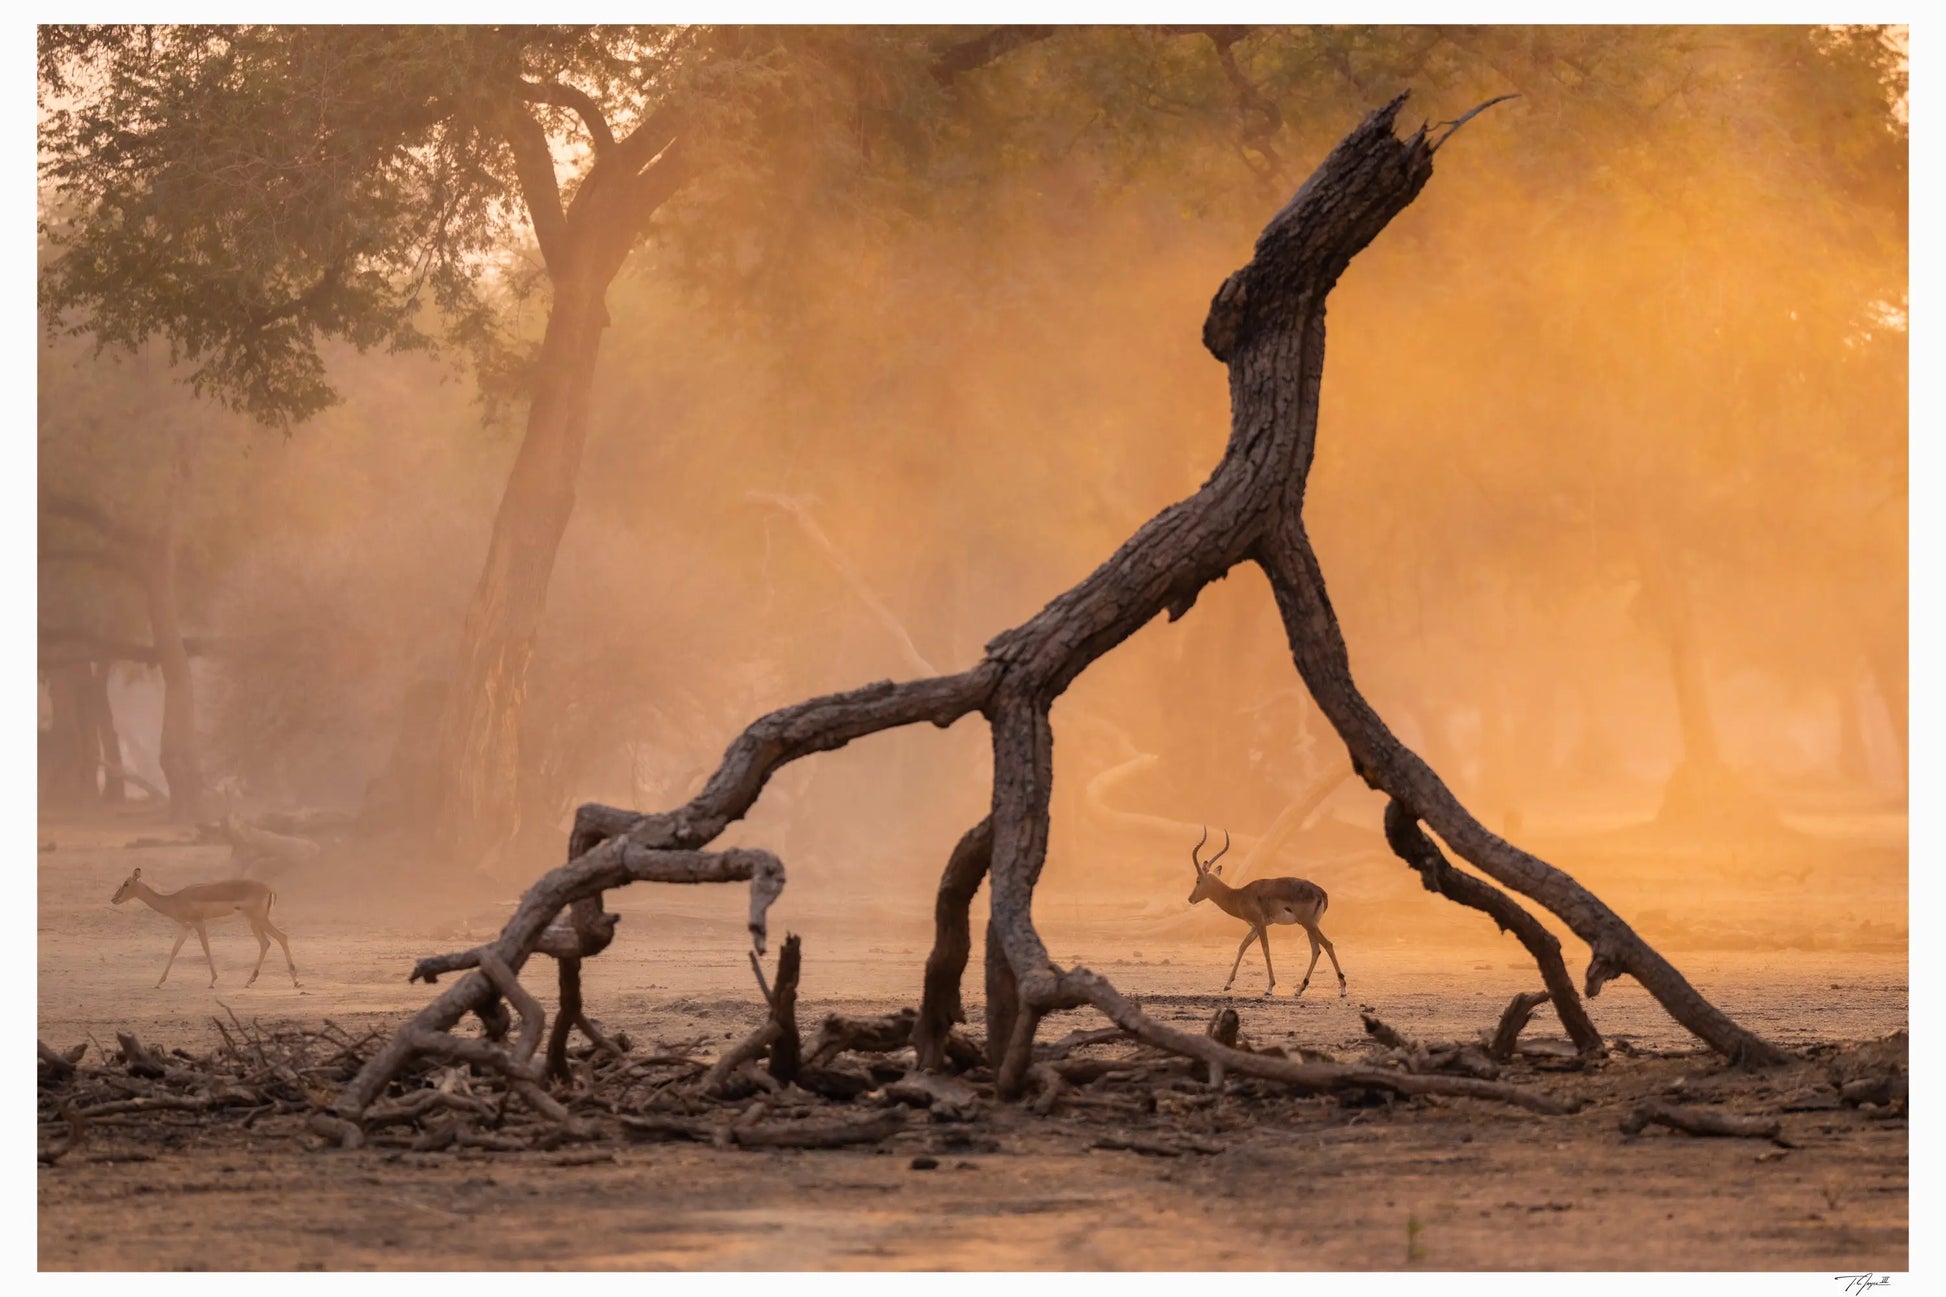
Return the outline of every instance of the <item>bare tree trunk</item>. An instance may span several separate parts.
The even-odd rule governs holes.
[[[177,594],[180,518],[192,475],[193,443],[187,432],[177,435],[161,523],[152,533],[118,522],[97,506],[78,498],[45,492],[41,512],[84,526],[93,537],[97,548],[58,551],[41,557],[92,562],[137,583],[142,589],[153,642],[152,650],[102,645],[93,635],[71,633],[57,638],[93,642],[98,652],[88,655],[105,672],[101,680],[85,679],[90,704],[98,694],[102,702],[100,719],[90,710],[86,723],[95,764],[109,767],[111,780],[123,777],[118,738],[104,748],[102,723],[107,721],[105,670],[117,655],[156,663],[164,681],[164,714],[158,756],[168,790],[172,820],[192,823],[200,816],[202,784],[190,648],[181,631]],[[94,774],[89,775],[91,798]]]
[[[179,512],[190,474],[186,439],[178,451],[165,518],[154,538],[142,576],[151,633],[164,684],[163,719],[158,758],[169,794],[171,821],[192,824],[200,818],[202,785],[193,675],[179,622],[176,581],[179,544]]]
[[[92,806],[97,800],[96,778],[100,763],[98,724],[93,712],[92,664],[80,662],[46,668],[51,708],[50,748],[45,765],[43,783],[46,795],[53,806],[72,810]]]
[[[1723,760],[1710,707],[1706,674],[1690,595],[1679,566],[1659,554],[1653,541],[1638,562],[1643,584],[1635,609],[1644,627],[1661,641],[1669,655],[1672,681],[1683,743],[1683,756],[1668,779],[1658,820],[1664,824],[1720,827],[1771,826],[1777,822],[1776,809]]]
[[[437,744],[441,784],[432,824],[433,840],[464,863],[485,862],[520,829],[520,738],[529,670],[556,556],[574,505],[576,481],[586,439],[590,399],[599,345],[607,320],[603,299],[605,281],[562,284],[549,318],[538,367],[539,385],[529,412],[526,431],[496,517],[485,562],[466,617],[458,674],[446,695]]]
[[[113,663],[101,660],[92,667],[91,698],[97,737],[97,748],[104,772],[99,799],[105,804],[118,805],[125,801],[125,782],[119,772],[123,764],[119,736],[115,724],[108,690]]]
[[[1864,735],[1859,683],[1855,680],[1839,684],[1833,691],[1838,723],[1838,742],[1835,757],[1836,774],[1842,779],[1854,785],[1862,786],[1871,783],[1871,765]]]
[[[1888,643],[1869,642],[1866,651],[1869,672],[1889,712],[1899,747],[1902,780],[1909,777],[1909,678],[1905,643],[1893,647]]]

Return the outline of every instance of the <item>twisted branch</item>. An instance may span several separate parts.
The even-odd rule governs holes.
[[[1197,492],[1153,517],[1097,569],[1029,620],[989,642],[983,662],[958,675],[872,685],[772,712],[738,735],[704,789],[684,807],[651,816],[590,804],[578,812],[568,862],[536,883],[495,944],[420,964],[415,975],[479,967],[425,1009],[344,1091],[337,1111],[356,1118],[417,1043],[495,996],[488,953],[512,976],[566,906],[576,907],[562,944],[605,942],[600,892],[632,881],[752,881],[752,935],[761,950],[763,910],[782,885],[782,864],[764,851],[699,852],[750,807],[773,772],[790,760],[923,719],[943,728],[976,709],[991,723],[994,778],[990,819],[963,839],[941,888],[937,986],[923,1028],[934,1035],[956,1006],[942,982],[964,966],[963,933],[950,910],[971,899],[984,861],[993,891],[988,937],[988,1045],[1002,1097],[1017,1097],[1028,1083],[1036,1025],[1048,1012],[1091,1004],[1135,1037],[1233,1073],[1262,1076],[1306,1089],[1372,1085],[1400,1092],[1475,1095],[1561,1112],[1554,1100],[1488,1081],[1306,1063],[1242,1052],[1156,1024],[1093,972],[1055,967],[1031,921],[1032,894],[1046,856],[1052,771],[1051,704],[1082,671],[1158,615],[1185,616],[1203,587],[1243,561],[1256,561],[1271,581],[1299,674],[1345,743],[1353,770],[1491,878],[1543,904],[1593,947],[1588,993],[1617,971],[1632,974],[1684,1025],[1726,1056],[1758,1063],[1783,1055],[1721,1014],[1608,908],[1565,873],[1485,831],[1418,756],[1401,745],[1351,682],[1348,653],[1301,520],[1304,490],[1315,446],[1324,353],[1324,299],[1351,262],[1431,178],[1433,149],[1423,128],[1402,139],[1393,130],[1402,95],[1354,127],[1261,233],[1252,260],[1218,288],[1203,327],[1205,346],[1229,368],[1233,429],[1219,465]]]

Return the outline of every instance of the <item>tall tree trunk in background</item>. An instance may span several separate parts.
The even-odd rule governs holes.
[[[177,602],[177,571],[179,548],[179,514],[189,475],[188,444],[186,438],[178,452],[165,517],[144,560],[142,579],[153,642],[164,683],[163,718],[158,759],[169,795],[171,821],[192,824],[200,818],[202,790],[200,751],[196,730],[195,689],[190,660],[182,635]]]
[[[40,509],[44,518],[56,518],[89,536],[91,544],[42,549],[40,562],[88,562],[140,587],[150,625],[155,663],[160,667],[164,684],[164,713],[158,756],[168,791],[172,820],[193,823],[201,813],[202,785],[193,678],[178,611],[179,517],[190,484],[194,447],[189,433],[178,433],[160,524],[151,531],[118,520],[103,508],[83,498],[43,490]],[[88,796],[95,798],[94,772],[105,758],[120,769],[120,745],[106,700],[107,673],[116,654],[80,664],[72,682],[82,692],[87,745],[91,751]],[[149,660],[146,651],[121,652],[122,660]],[[111,773],[111,786],[118,797],[122,779]],[[52,682],[67,678],[53,673]]]
[[[1899,747],[1901,782],[1905,783],[1909,777],[1909,698],[1907,646],[1902,634],[1897,643],[1884,645],[1874,642],[1867,647],[1867,661],[1870,675],[1888,710]]]
[[[119,805],[125,800],[125,782],[117,772],[123,764],[119,736],[115,726],[108,690],[113,663],[108,660],[93,664],[90,695],[96,730],[98,755],[105,771],[100,790],[100,799],[104,804]]]
[[[1686,762],[1701,767],[1716,768],[1723,763],[1709,706],[1704,672],[1686,600],[1680,593],[1671,597],[1670,614],[1664,624],[1664,645],[1671,658],[1672,678]]]
[[[619,135],[596,99],[577,93],[566,103],[521,76],[516,55],[504,84],[483,83],[470,111],[509,148],[520,196],[554,292],[526,432],[496,517],[486,561],[467,614],[459,663],[446,700],[435,750],[439,790],[428,826],[438,851],[466,864],[490,864],[520,829],[521,734],[527,682],[556,555],[573,507],[601,333],[609,321],[603,297],[661,206],[698,172],[697,149],[680,106],[664,105]],[[594,161],[565,202],[546,130],[534,110],[543,102],[567,107],[579,117],[592,142]],[[994,41],[989,35],[948,47],[935,60],[934,76],[944,84],[1054,30],[1044,26]],[[732,45],[741,41],[736,28],[722,38]]]
[[[1775,825],[1777,811],[1724,763],[1711,713],[1699,639],[1686,582],[1677,563],[1646,558],[1639,563],[1643,584],[1634,609],[1646,630],[1659,639],[1668,654],[1684,753],[1669,778],[1657,819],[1664,824],[1707,825],[1714,829]]]
[[[1840,683],[1832,691],[1837,708],[1838,736],[1835,758],[1836,772],[1840,779],[1852,785],[1865,785],[1871,782],[1871,764],[1864,734],[1861,692],[1858,681]]]
[[[517,833],[520,820],[520,736],[530,663],[543,616],[548,585],[575,499],[576,480],[586,439],[592,383],[602,333],[607,323],[603,281],[561,284],[548,321],[527,428],[496,517],[485,563],[467,613],[458,672],[447,694],[436,746],[441,791],[433,833],[443,848],[468,865],[483,862]]]
[[[47,668],[51,717],[48,752],[42,780],[44,792],[52,806],[73,811],[94,804],[97,799],[96,777],[100,753],[92,705],[91,665],[85,662]]]

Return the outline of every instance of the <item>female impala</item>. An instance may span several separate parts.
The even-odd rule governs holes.
[[[182,926],[157,987],[163,985],[186,937],[193,930],[199,939],[211,969],[211,986],[216,984],[217,974],[204,925],[239,913],[246,919],[260,944],[259,958],[246,987],[256,980],[273,937],[283,949],[294,987],[299,984],[285,934],[270,922],[269,913],[275,894],[263,883],[247,880],[234,880],[188,886],[171,893],[159,893],[140,881],[141,872],[138,867],[113,895],[112,903],[118,905],[133,896]]]
[[[1230,847],[1229,835],[1225,829],[1225,847],[1206,863],[1197,857],[1208,836],[1206,826],[1202,838],[1191,853],[1198,880],[1188,900],[1193,904],[1210,898],[1220,909],[1250,924],[1250,930],[1239,947],[1225,991],[1232,985],[1244,954],[1253,940],[1261,942],[1270,982],[1263,995],[1270,996],[1275,985],[1266,930],[1272,924],[1298,924],[1308,932],[1312,961],[1295,995],[1303,995],[1322,950],[1329,955],[1339,980],[1341,998],[1349,993],[1331,942],[1317,925],[1329,902],[1325,890],[1306,880],[1290,877],[1259,879],[1234,889],[1221,880],[1221,869],[1215,863]]]

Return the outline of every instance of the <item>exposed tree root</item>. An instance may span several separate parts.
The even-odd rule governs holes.
[[[1777,1062],[1786,1056],[1718,1011],[1630,927],[1569,875],[1487,831],[1425,763],[1398,741],[1353,683],[1347,649],[1304,527],[1302,505],[1317,434],[1327,295],[1351,262],[1431,179],[1434,148],[1424,127],[1401,139],[1393,130],[1403,95],[1353,128],[1262,232],[1251,261],[1219,287],[1203,327],[1204,344],[1229,370],[1233,428],[1221,461],[1198,492],[1154,516],[1102,565],[1023,624],[996,637],[970,671],[820,697],[764,716],[738,736],[701,792],[682,808],[653,815],[588,804],[579,810],[566,864],[539,880],[494,944],[421,962],[414,977],[476,968],[404,1028],[339,1095],[337,1114],[356,1120],[402,1067],[424,1052],[497,1066],[532,1105],[528,1011],[515,1046],[456,1041],[449,1029],[498,994],[521,1007],[516,974],[534,951],[586,959],[613,936],[600,893],[632,881],[753,881],[752,932],[761,950],[763,909],[783,883],[782,865],[766,852],[700,850],[752,806],[770,775],[789,761],[922,720],[944,727],[977,710],[989,721],[993,755],[991,816],[961,839],[943,877],[935,916],[938,932],[914,1039],[928,1068],[943,1065],[970,942],[965,912],[984,874],[992,889],[987,945],[987,1045],[997,1096],[1010,1101],[1028,1091],[1036,1028],[1046,1013],[1090,1003],[1139,1040],[1225,1070],[1316,1091],[1353,1087],[1492,1098],[1549,1113],[1563,1104],[1495,1081],[1308,1062],[1242,1051],[1155,1024],[1093,972],[1056,967],[1032,923],[1032,898],[1047,852],[1052,771],[1051,705],[1086,668],[1160,614],[1173,621],[1190,611],[1203,587],[1245,561],[1257,564],[1269,579],[1300,677],[1345,744],[1354,773],[1390,796],[1401,828],[1422,821],[1487,877],[1542,904],[1592,948],[1586,994],[1621,972],[1635,977],[1679,1022],[1724,1056],[1750,1064]],[[1445,889],[1463,887],[1443,861],[1424,865]],[[1571,1032],[1576,1011],[1551,977],[1548,986]],[[1482,907],[1522,929],[1510,899]],[[1583,1014],[1584,1050],[1600,1045]],[[739,1071],[710,1069],[719,1087]]]

